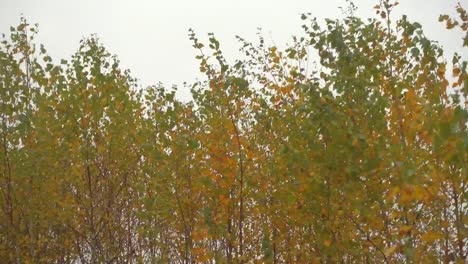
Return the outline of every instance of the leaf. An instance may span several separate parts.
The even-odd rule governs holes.
[[[435,241],[443,238],[443,235],[441,233],[434,231],[428,231],[428,232],[422,235],[421,238],[424,242],[431,243]]]
[[[398,247],[399,246],[395,245],[393,246],[392,246],[388,248],[387,247],[384,251],[384,253],[386,257],[390,257],[398,248]]]
[[[419,48],[415,48],[417,47],[411,49],[411,53],[413,57],[417,57],[420,55],[420,51]]]
[[[413,228],[413,227],[409,225],[407,225],[400,227],[399,232],[399,233],[401,236],[405,236],[409,234]]]
[[[439,18],[439,22],[442,22],[450,18],[449,17],[448,15],[440,15]]]

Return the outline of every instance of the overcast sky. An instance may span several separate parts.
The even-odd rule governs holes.
[[[0,0],[0,33],[8,33],[10,25],[17,25],[22,13],[30,22],[39,23],[38,42],[43,43],[51,56],[58,62],[62,57],[68,59],[77,48],[81,38],[96,33],[111,53],[118,54],[122,67],[130,69],[133,76],[139,79],[141,84],[145,86],[161,81],[168,87],[174,84],[179,86],[181,98],[188,98],[189,91],[180,87],[184,81],[191,82],[198,76],[198,63],[194,58],[196,52],[187,36],[188,29],[193,27],[202,40],[210,32],[214,32],[221,43],[222,48],[228,59],[236,57],[238,46],[234,36],[239,35],[249,40],[256,40],[257,27],[261,27],[265,37],[278,45],[283,45],[289,40],[291,35],[301,33],[301,22],[299,14],[310,12],[319,19],[327,17],[336,18],[341,16],[340,6],[346,6],[345,0],[290,0],[286,1],[266,0],[165,0],[73,0]],[[421,22],[427,35],[432,39],[437,40],[450,52],[459,51],[466,58],[468,49],[460,50],[461,43],[460,34],[446,31],[438,21],[439,14],[453,14],[457,0],[402,0],[394,15],[407,14],[410,20]],[[355,0],[358,15],[365,18],[374,16],[373,7],[378,0]]]

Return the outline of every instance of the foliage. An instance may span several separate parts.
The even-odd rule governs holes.
[[[160,85],[140,88],[129,72],[120,69],[118,59],[107,52],[95,35],[84,39],[70,61],[54,62],[41,44],[38,48],[34,41],[38,25],[30,25],[24,18],[0,44],[0,172],[0,258],[7,263],[436,263],[465,263],[468,252],[467,226],[468,90],[467,60],[455,53],[451,65],[446,61],[442,47],[425,37],[420,25],[404,16],[397,21],[391,21],[391,12],[398,2],[382,1],[375,7],[378,18],[365,21],[353,15],[354,5],[343,18],[320,23],[309,14],[302,15],[304,36],[294,37],[292,44],[284,49],[266,45],[260,34],[258,43],[252,43],[238,37],[244,57],[231,64],[224,58],[218,40],[210,33],[207,49],[192,30],[188,35],[199,52],[200,70],[207,78],[192,85],[193,101],[184,104]],[[458,5],[459,20],[441,15],[448,29],[457,28],[463,32],[463,47],[467,46],[468,19],[465,10]]]

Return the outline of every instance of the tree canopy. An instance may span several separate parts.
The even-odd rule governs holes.
[[[33,41],[38,29],[23,18],[0,43],[0,260],[8,263],[465,263],[468,253],[467,227],[468,90],[467,59],[457,53],[448,61],[443,48],[425,36],[420,24],[405,17],[395,20],[390,13],[399,3],[386,0],[375,6],[377,18],[364,20],[353,15],[352,8],[342,18],[318,21],[309,14],[302,15],[304,31],[285,48],[267,45],[261,34],[255,43],[238,37],[243,57],[231,63],[224,58],[219,41],[211,33],[205,43],[190,29],[189,36],[198,52],[199,68],[206,78],[191,85],[193,101],[181,102],[174,92],[159,85],[142,88],[129,72],[120,68],[118,58],[107,51],[96,36],[83,38],[76,53],[68,60],[53,61],[43,46]],[[468,47],[468,13],[458,4],[458,18],[440,15],[441,26],[461,32],[460,49]]]

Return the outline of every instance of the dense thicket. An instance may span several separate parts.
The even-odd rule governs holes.
[[[327,20],[322,24],[304,14],[304,35],[296,37],[287,49],[266,45],[262,37],[254,44],[239,38],[245,58],[232,63],[225,61],[215,36],[209,35],[208,48],[191,31],[189,36],[199,51],[200,69],[207,79],[192,85],[193,100],[185,104],[160,85],[141,89],[128,72],[122,70],[116,57],[110,55],[95,37],[86,38],[69,61],[53,62],[44,49],[32,40],[38,29],[23,20],[0,45],[0,263],[412,263],[465,262],[468,253],[467,218],[468,111],[466,105],[468,92],[467,61],[457,54],[449,64],[438,44],[426,38],[420,26],[404,17],[393,23],[388,16],[395,4],[384,0],[382,5],[375,6],[380,18],[364,21],[351,15],[339,20]],[[459,5],[459,20],[441,16],[448,28],[456,27],[463,32],[464,48],[468,45],[468,13]]]

